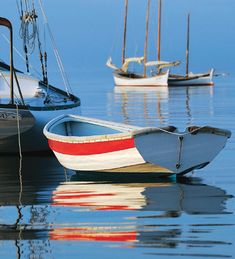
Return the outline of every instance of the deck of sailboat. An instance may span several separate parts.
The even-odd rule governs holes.
[[[125,72],[120,70],[116,71],[114,71],[114,75],[118,77],[124,77],[132,79],[140,79],[144,78],[142,79],[146,78],[143,74],[139,74],[132,72],[127,72],[129,71]],[[152,77],[157,76],[164,75],[167,73],[160,73],[156,75],[151,75]]]
[[[24,103],[26,107],[32,108],[55,107],[55,105],[58,107],[65,108],[65,106],[73,106],[75,102],[70,99],[64,99],[66,98],[62,95],[58,94],[55,95],[53,92],[53,95],[48,95],[49,97],[46,103],[45,100],[46,100],[45,96],[39,96],[35,97],[27,98],[24,99]],[[8,105],[10,100],[9,98],[0,98],[0,107],[4,109],[4,105]]]
[[[20,104],[17,106],[21,109],[25,109],[40,110],[59,109],[65,109],[75,107],[80,105],[80,99],[74,96],[75,95],[69,95],[68,97],[67,93],[62,90],[55,88],[51,86],[47,88],[48,87],[44,85],[40,85],[40,86],[37,90],[34,95],[30,96],[31,97],[24,98],[24,105]],[[9,108],[10,106],[10,98],[8,97],[0,97],[0,108]]]
[[[124,77],[132,79],[139,79],[144,78],[144,76],[140,74],[137,74],[133,72],[126,72],[119,70],[114,72],[115,76],[120,77]]]

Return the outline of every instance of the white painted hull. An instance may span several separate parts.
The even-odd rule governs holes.
[[[168,80],[169,72],[168,72],[158,75],[146,77],[132,78],[134,77],[128,77],[128,73],[122,73],[117,71],[113,73],[114,77],[114,81],[116,86],[167,86],[168,84]]]
[[[83,156],[64,154],[57,152],[55,154],[59,161],[63,161],[63,166],[69,169],[75,169],[81,171],[94,171],[94,168],[96,171],[111,170],[116,168],[125,167],[131,167],[129,166],[144,164],[145,162],[141,156],[136,148],[132,148],[130,149],[100,154],[91,155]]]
[[[35,96],[35,92],[36,94],[38,87],[39,89],[39,80],[30,76],[26,75],[22,73],[17,73],[17,77],[22,94],[24,97],[25,98],[29,98]],[[0,94],[1,98],[9,98],[10,94],[10,72],[6,72],[0,71]],[[19,98],[20,98],[20,94],[19,94],[15,78],[14,79],[14,94]]]
[[[196,74],[190,73],[188,77],[176,77],[169,75],[168,84],[170,86],[192,86],[209,85],[213,85],[213,74],[214,70],[213,69],[208,73],[200,74]]]
[[[154,132],[149,134],[137,136],[135,138],[135,143],[137,148],[144,160],[150,163],[154,164],[158,164],[178,174],[183,174],[198,168],[199,169],[210,163],[224,147],[227,140],[227,136],[220,134],[213,134],[213,129],[212,131],[204,132],[202,128],[202,131],[195,134],[187,134],[178,135],[170,134],[163,132]],[[182,142],[180,143],[179,137],[182,137]]]
[[[222,150],[231,134],[229,131],[207,127],[200,128],[196,127],[189,131],[178,133],[174,127],[170,127],[166,129],[154,128],[142,128],[116,123],[109,122],[77,116],[61,116],[49,122],[44,129],[44,134],[48,138],[50,146],[60,163],[65,167],[74,170],[82,171],[123,172],[159,173],[166,174],[184,174],[195,169],[199,169],[210,163],[218,153]],[[163,168],[168,169],[162,171]]]

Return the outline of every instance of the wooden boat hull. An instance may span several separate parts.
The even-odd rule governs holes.
[[[158,75],[147,77],[137,76],[136,74],[130,73],[126,73],[118,71],[115,71],[113,75],[114,77],[114,81],[116,86],[166,86],[168,85],[168,81],[169,71],[166,72]]]
[[[86,118],[81,116],[70,116],[61,116],[49,122],[44,129],[44,134],[48,139],[49,145],[59,161],[66,168],[78,171],[97,172],[119,172],[128,173],[132,172],[149,173],[158,173],[162,175],[179,174],[184,174],[195,169],[199,169],[210,163],[225,145],[227,140],[231,134],[229,131],[207,127],[191,127],[182,133],[178,133],[175,127],[162,128],[142,128],[116,123],[107,122],[99,120]]]
[[[170,86],[192,86],[209,85],[213,85],[213,76],[214,70],[212,69],[209,73],[199,74],[189,74],[189,76],[188,77],[184,76],[179,76],[169,75],[168,84]]]

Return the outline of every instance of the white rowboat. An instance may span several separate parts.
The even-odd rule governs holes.
[[[61,164],[66,168],[78,171],[97,172],[114,172],[131,173],[135,172],[146,173],[157,173],[160,175],[184,174],[195,169],[199,169],[210,163],[223,148],[231,135],[231,131],[206,126],[202,127],[198,127],[194,126],[187,128],[185,132],[179,133],[175,127],[171,126],[164,128],[154,128],[139,127],[118,123],[72,115],[64,115],[56,118],[49,122],[44,128],[44,134],[47,138],[50,147]]]

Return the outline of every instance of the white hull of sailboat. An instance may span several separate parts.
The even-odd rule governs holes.
[[[22,73],[17,73],[17,79],[20,86],[21,92],[25,99],[26,98],[33,97],[37,91],[37,90],[39,87],[39,80],[36,78],[26,75]],[[9,98],[10,94],[10,72],[6,72],[0,71],[0,94],[1,98]],[[14,79],[14,94],[19,98],[20,95],[18,90],[17,85],[15,78]]]
[[[192,86],[209,85],[213,85],[213,74],[214,70],[213,69],[208,73],[195,74],[191,73],[187,76],[189,77],[183,77],[185,76],[179,77],[180,76],[175,77],[170,75],[168,81],[168,85],[171,86]]]
[[[115,73],[114,71],[114,81],[116,86],[167,86],[168,84],[168,80],[169,72],[153,76],[149,76],[145,77],[137,76],[131,73],[125,73],[116,71]]]

